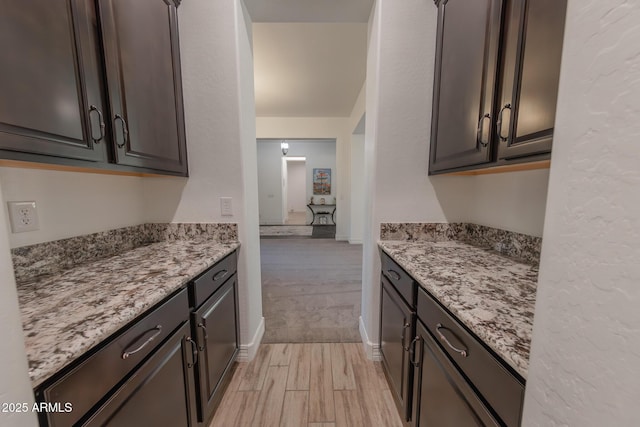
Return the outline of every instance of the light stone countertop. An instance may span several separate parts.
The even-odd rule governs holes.
[[[118,255],[81,265],[56,274],[18,283],[18,293],[31,381],[34,388],[169,295],[184,286],[193,278],[241,246],[238,242],[221,242],[203,239],[167,241],[136,248]]]
[[[501,357],[526,380],[527,374],[535,303],[538,268],[506,257],[493,251],[457,241],[437,242],[413,241],[379,241],[379,247],[402,267],[426,290]]]

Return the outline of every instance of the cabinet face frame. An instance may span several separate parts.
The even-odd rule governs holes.
[[[176,134],[170,136],[178,145],[177,159],[169,158],[165,154],[151,150],[142,151],[135,148],[131,140],[136,134],[131,135],[129,128],[136,125],[132,121],[125,88],[125,71],[123,67],[121,39],[121,35],[117,28],[117,15],[116,8],[124,8],[123,0],[98,0],[102,28],[108,98],[111,111],[111,130],[113,137],[114,156],[116,164],[154,169],[176,173],[186,176],[188,175],[184,112],[178,32],[177,3],[167,0],[145,0],[149,3],[154,2],[159,3],[153,7],[166,7],[168,29],[170,37],[170,52],[163,52],[170,55],[171,64],[172,80],[164,83],[172,86],[174,99]]]
[[[189,321],[185,321],[182,326],[171,335],[161,347],[157,349],[147,361],[136,371],[130,377],[109,399],[94,412],[88,420],[82,421],[82,425],[89,427],[96,426],[111,425],[113,419],[140,391],[144,391],[152,378],[171,363],[176,364],[180,362],[181,372],[172,371],[180,378],[181,390],[170,390],[177,394],[184,394],[183,404],[184,426],[197,426],[196,415],[196,405],[194,397],[195,384],[193,364],[194,358],[193,348],[189,338],[190,326]],[[147,413],[136,413],[130,410],[127,414],[127,425],[144,425],[149,422]],[[147,406],[156,405],[163,402],[160,397],[147,402]],[[164,394],[164,390],[161,389],[151,393],[156,394]]]
[[[109,135],[105,127],[101,138],[93,138],[100,135],[99,116],[95,110],[99,110],[101,117],[108,117],[105,100],[103,81],[103,65],[101,61],[99,34],[91,27],[95,22],[96,16],[93,3],[80,0],[68,0],[64,2],[67,10],[69,45],[73,61],[74,77],[76,81],[77,103],[72,106],[79,108],[79,126],[82,137],[80,138],[63,135],[41,129],[30,128],[6,123],[0,123],[0,148],[12,157],[25,153],[64,157],[78,160],[107,162]],[[28,7],[17,2],[13,7]],[[18,45],[14,50],[18,50],[20,41],[14,40]],[[95,126],[92,120],[96,121]]]
[[[381,360],[386,378],[390,386],[390,390],[402,419],[406,421],[410,419],[412,401],[411,396],[413,385],[413,369],[409,359],[408,351],[403,347],[410,342],[415,330],[415,312],[405,303],[403,299],[397,291],[384,275],[381,275],[380,306],[380,321],[379,328],[380,334],[379,339]],[[385,323],[384,314],[385,314],[384,301],[388,301],[396,310],[402,314],[404,324],[392,325],[397,328],[398,335],[402,335],[404,342],[400,342],[398,346],[394,345],[389,349],[401,353],[401,365],[395,367],[400,369],[400,378],[393,378],[391,373],[392,367],[385,353],[383,343],[383,337]],[[388,294],[388,298],[384,296]]]
[[[502,49],[503,53],[496,109],[496,130],[494,140],[498,150],[497,156],[499,160],[510,160],[532,155],[546,154],[552,150],[553,128],[545,129],[518,138],[518,121],[520,114],[521,95],[523,80],[528,31],[530,27],[530,7],[538,0],[508,0],[506,9],[503,33],[504,37]],[[556,26],[551,29],[557,33],[560,44],[553,52],[553,59],[559,61],[550,63],[557,75],[556,79],[554,105],[557,100],[557,93],[564,26],[555,21]],[[566,0],[555,0],[554,5],[554,15],[565,17],[567,4]],[[508,125],[503,125],[508,118]],[[504,138],[505,130],[508,132]],[[550,31],[545,27],[544,31]]]
[[[119,99],[121,83],[118,79],[119,67],[118,58],[121,53],[117,44],[117,33],[110,8],[117,2],[122,9],[126,8],[125,0],[61,0],[68,11],[63,24],[68,26],[68,35],[58,37],[72,56],[73,61],[65,59],[62,64],[72,68],[77,87],[72,89],[69,83],[65,89],[66,98],[74,98],[73,109],[78,108],[80,114],[77,119],[62,121],[57,114],[39,115],[46,120],[34,121],[30,129],[27,115],[21,127],[18,122],[20,114],[8,115],[4,123],[0,123],[0,159],[43,165],[37,168],[56,170],[56,165],[83,172],[83,167],[107,173],[188,176],[187,155],[180,60],[177,10],[180,0],[146,0],[145,7],[166,8],[166,19],[155,19],[156,28],[169,33],[167,49],[157,49],[167,56],[167,63],[171,63],[170,71],[165,72],[166,87],[173,88],[172,103],[150,102],[146,105],[165,105],[163,112],[172,110],[176,112],[161,114],[173,118],[175,113],[175,132],[164,132],[163,121],[141,120],[144,128],[151,129],[158,128],[157,138],[145,138],[144,147],[137,151],[128,144],[122,144],[124,124],[127,118],[125,110],[112,102]],[[25,83],[44,82],[47,74],[34,71],[28,74]],[[58,12],[57,29],[59,34],[62,14]],[[52,125],[46,128],[48,117]],[[15,42],[12,31],[11,43]],[[165,144],[154,144],[161,140]],[[102,131],[99,122],[104,124]],[[146,98],[141,97],[143,105]]]
[[[234,274],[203,303],[192,315],[192,330],[197,343],[199,354],[198,361],[196,365],[196,372],[198,395],[198,418],[200,422],[207,422],[221,401],[227,384],[231,378],[235,359],[239,351],[238,297],[237,292],[237,275]],[[234,326],[233,332],[235,336],[235,349],[223,368],[221,374],[216,383],[210,383],[210,372],[221,367],[209,365],[210,348],[207,327],[224,327],[229,325],[206,325],[207,318],[222,304],[226,302],[226,298],[233,298],[234,318],[229,320],[233,320]]]
[[[494,134],[493,120],[494,114],[495,93],[501,28],[501,19],[503,4],[503,0],[486,0],[489,6],[486,12],[485,43],[480,100],[477,117],[478,128],[482,127],[482,132],[477,132],[475,140],[475,149],[449,156],[441,160],[437,160],[438,136],[439,126],[447,126],[452,124],[440,123],[441,117],[440,113],[441,87],[443,72],[443,49],[447,7],[451,2],[463,0],[441,0],[436,2],[438,9],[438,27],[436,41],[436,52],[434,77],[429,168],[429,174],[460,167],[479,165],[491,162],[494,156],[491,142]],[[486,141],[485,145],[481,144],[479,139]]]
[[[428,410],[439,412],[439,416],[447,416],[446,410],[456,409],[455,414],[463,412],[476,422],[473,427],[481,426],[498,427],[502,425],[487,407],[449,359],[424,325],[419,319],[416,323],[415,347],[411,350],[418,365],[414,367],[413,404],[411,426],[416,427],[427,425],[429,421],[422,423],[421,421],[428,416],[424,413]],[[423,390],[423,380],[435,380],[439,375],[442,380],[440,384],[445,384],[457,398],[454,402],[457,406],[450,408],[428,408],[424,408],[422,404]],[[435,375],[425,371],[427,357],[431,363],[430,367],[438,369]],[[456,424],[457,427],[471,427],[468,425],[460,426]]]

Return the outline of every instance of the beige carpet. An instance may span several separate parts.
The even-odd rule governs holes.
[[[313,342],[355,342],[360,341],[358,321],[360,314],[361,290],[362,246],[350,244],[329,239],[261,239],[263,309],[266,325],[264,343]]]

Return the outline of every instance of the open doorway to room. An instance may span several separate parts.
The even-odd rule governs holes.
[[[261,238],[322,238],[335,239],[336,234],[337,190],[338,175],[336,156],[336,139],[257,139],[259,213]]]
[[[306,225],[306,206],[307,202],[306,195],[306,157],[283,157],[283,177],[286,177],[283,181],[283,199],[284,225]]]

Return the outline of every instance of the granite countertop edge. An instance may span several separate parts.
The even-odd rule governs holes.
[[[239,241],[220,242],[203,239],[192,239],[161,242],[135,248],[114,256],[77,266],[59,273],[18,283],[17,287],[25,339],[25,344],[32,387],[36,389],[60,371],[169,296],[187,285],[191,280],[240,247]]]
[[[526,381],[527,376],[536,288],[537,266],[524,263],[497,253],[489,248],[473,246],[467,243],[455,241],[440,243],[424,241],[378,241],[379,248],[401,266],[418,284],[446,308],[463,324],[499,356]],[[507,270],[509,276],[505,287],[510,295],[483,289],[482,307],[477,310],[461,306],[460,301],[465,301],[465,290],[470,290],[466,294],[476,293],[478,287],[484,286],[483,280],[478,280],[479,269],[473,262],[462,261],[449,253],[438,257],[439,261],[451,261],[453,268],[440,278],[437,274],[425,274],[425,267],[433,256],[429,251],[433,248],[449,246],[453,251],[458,250],[465,251],[466,255],[473,254],[481,258],[499,259],[502,264],[495,270]],[[495,305],[495,311],[500,313],[497,320],[486,322],[484,316],[492,317],[492,305]],[[412,254],[412,257],[402,256],[404,252],[404,248],[411,248],[414,252],[424,250],[424,254]],[[512,297],[526,296],[514,308]],[[440,267],[447,270],[448,266],[441,263]],[[492,267],[488,266],[485,271],[490,271]],[[447,280],[451,283],[443,285]],[[494,282],[491,287],[497,287]],[[455,286],[455,295],[452,291]],[[469,266],[469,271],[464,270]]]

